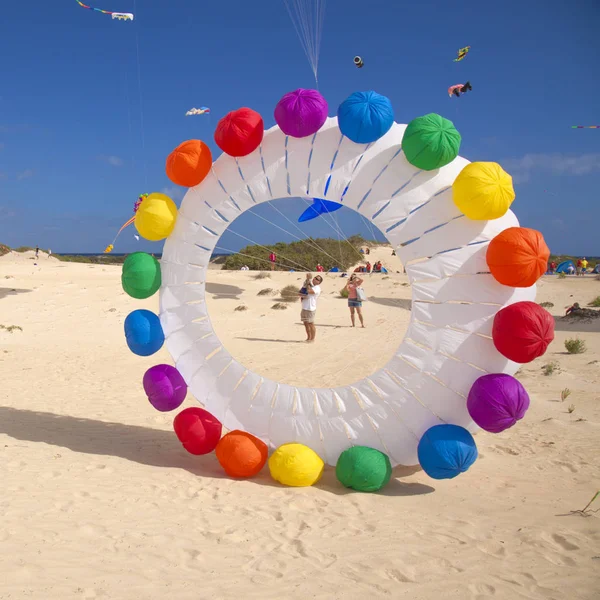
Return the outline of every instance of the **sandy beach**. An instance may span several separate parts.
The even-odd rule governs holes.
[[[0,534],[4,578],[0,588],[0,600],[96,599],[125,600],[187,599],[361,600],[365,598],[416,599],[590,600],[597,598],[600,569],[600,512],[584,516],[570,512],[584,507],[600,486],[600,321],[572,324],[557,320],[555,339],[545,356],[523,367],[518,375],[532,397],[531,407],[524,420],[500,435],[476,434],[480,458],[466,474],[449,481],[432,481],[418,468],[395,468],[393,482],[379,494],[359,494],[341,487],[330,468],[315,488],[284,488],[271,480],[267,469],[250,481],[227,479],[213,454],[198,458],[185,453],[172,430],[173,415],[155,412],[140,385],[145,371],[158,362],[173,363],[166,349],[147,359],[131,354],[124,340],[123,321],[136,307],[158,311],[158,296],[141,302],[126,296],[120,285],[121,267],[59,262],[42,254],[36,262],[31,253],[0,256],[0,324],[23,329],[0,329],[0,444],[3,468],[2,523]],[[272,309],[284,285],[301,285],[303,273],[275,273],[261,280],[252,272],[210,270],[208,291],[209,313],[219,336],[233,356],[258,373],[287,383],[318,387],[345,384],[369,374],[389,359],[404,335],[410,316],[410,286],[387,246],[372,251],[371,263],[380,258],[391,273],[366,278],[365,329],[351,328],[347,304],[338,295],[346,280],[327,274],[319,303],[317,343],[306,345],[297,302],[280,311]],[[536,302],[552,302],[551,313],[558,318],[575,300],[583,306],[600,294],[600,281],[593,277],[541,278]],[[587,353],[567,355],[563,341],[578,336],[587,343]],[[554,373],[545,376],[543,366],[555,362]],[[570,397],[561,403],[561,390],[570,388]],[[184,406],[198,405],[189,394]]]

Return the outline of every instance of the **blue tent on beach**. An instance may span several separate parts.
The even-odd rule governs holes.
[[[572,260],[568,260],[560,263],[556,269],[556,273],[568,273],[569,269],[569,265],[570,265],[574,268],[576,267],[575,266]]]

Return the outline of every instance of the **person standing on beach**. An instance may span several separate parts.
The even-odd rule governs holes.
[[[38,259],[39,257],[39,246],[36,245],[35,254],[35,258]]]
[[[582,275],[582,260],[580,259],[578,259],[576,265],[576,276],[578,276]]]
[[[359,289],[364,281],[354,274],[350,278],[346,285],[346,289],[348,292],[348,305],[350,312],[352,327],[355,327],[355,310],[358,315],[362,328],[365,328],[362,311],[362,301],[358,297],[358,287]]]
[[[317,304],[317,300],[321,292],[320,284],[322,283],[322,276],[318,275],[312,278],[309,272],[301,292],[307,291],[301,294],[301,302],[302,306],[301,315],[301,320],[305,327],[307,335],[306,342],[311,343],[315,341],[316,333],[315,319]]]
[[[275,270],[276,260],[276,254],[273,252],[271,252],[269,256],[269,260],[271,264],[271,270],[273,271]]]

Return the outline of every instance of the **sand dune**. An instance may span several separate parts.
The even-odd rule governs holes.
[[[130,354],[123,339],[123,320],[134,308],[158,309],[158,297],[141,302],[128,298],[119,286],[120,267],[63,263],[43,256],[37,261],[11,254],[0,259],[0,325],[19,325],[23,330],[0,330],[0,442],[3,470],[2,519],[0,539],[5,577],[0,585],[0,598],[150,600],[165,597],[186,599],[365,599],[548,599],[591,600],[597,596],[600,561],[600,513],[586,517],[569,513],[584,506],[600,486],[600,322],[571,324],[558,320],[556,338],[546,356],[522,368],[519,377],[531,393],[532,405],[524,421],[502,435],[477,434],[481,459],[464,475],[452,481],[433,481],[416,468],[395,470],[395,480],[379,495],[351,493],[339,485],[330,469],[316,488],[288,489],[274,483],[266,471],[250,482],[226,479],[214,456],[192,457],[183,450],[172,431],[172,416],[155,412],[140,387],[144,371],[153,364],[172,361],[165,348],[149,359]],[[366,329],[350,329],[347,304],[337,297],[344,280],[327,275],[319,305],[318,343],[303,345],[298,303],[283,311],[271,310],[278,296],[258,296],[259,290],[299,284],[303,274],[278,273],[259,281],[249,272],[210,271],[209,310],[217,331],[232,354],[260,373],[291,383],[328,387],[365,376],[386,360],[401,340],[409,320],[410,290],[402,273],[367,278]],[[551,313],[559,317],[574,300],[584,305],[600,293],[599,280],[543,278],[537,300],[553,302]],[[588,351],[579,355],[565,355],[563,340],[574,335],[586,340]],[[543,375],[543,365],[557,361],[553,375]],[[560,401],[561,389],[573,391],[565,403]],[[384,263],[390,263],[389,249],[380,248]]]

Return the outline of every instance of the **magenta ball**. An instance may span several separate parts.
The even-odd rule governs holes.
[[[505,374],[489,374],[481,377],[475,381],[468,395],[467,406],[470,416],[479,427],[491,433],[499,433],[513,426],[518,420],[522,419],[530,404],[530,399],[523,385],[512,376]]]
[[[317,90],[298,89],[283,96],[276,106],[274,113],[275,120],[284,133],[295,138],[302,138],[315,134],[326,121],[328,113],[328,104],[322,95]]]
[[[170,365],[164,364],[159,364],[149,369],[145,374],[143,378],[143,386],[150,402],[154,408],[162,412],[166,412],[171,411],[179,407],[185,399],[187,392],[187,385],[182,376],[177,369]]]

